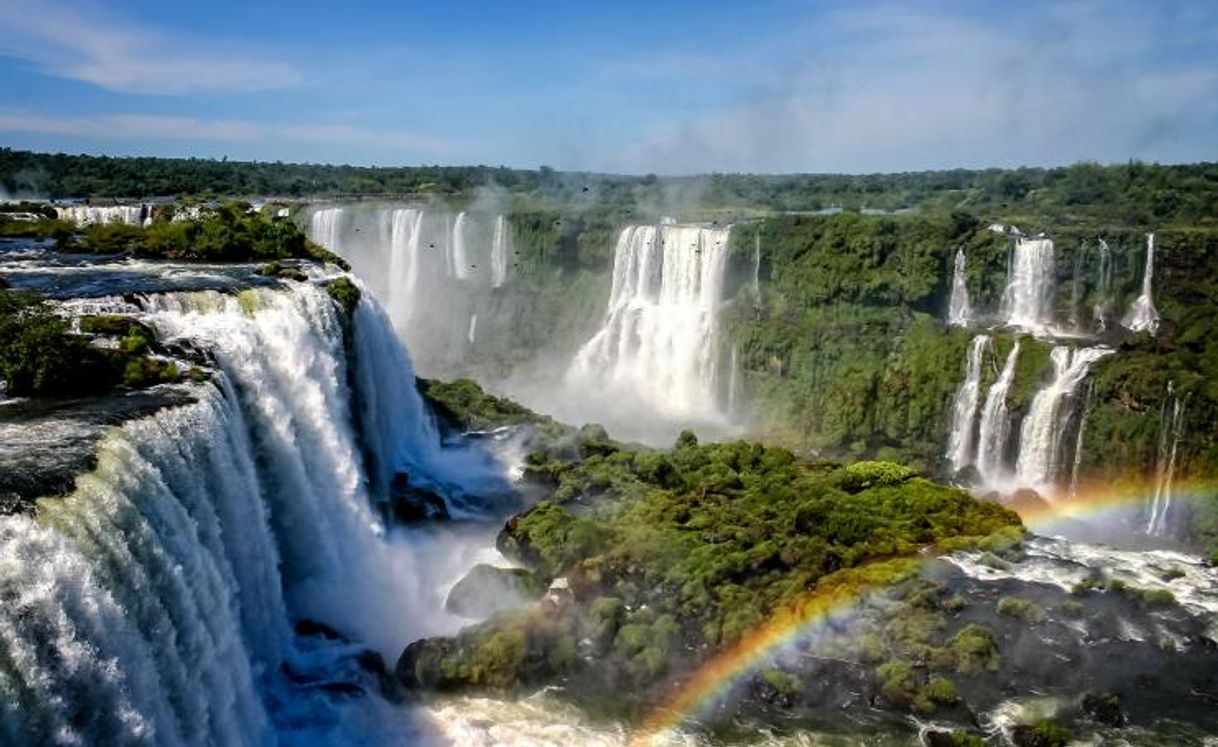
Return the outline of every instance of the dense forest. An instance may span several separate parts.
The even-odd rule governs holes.
[[[14,196],[105,200],[119,198],[262,195],[293,197],[468,195],[485,186],[507,190],[523,205],[571,205],[592,202],[640,209],[644,212],[747,214],[751,211],[817,211],[830,209],[940,212],[958,208],[985,215],[1001,214],[1012,220],[1031,217],[1056,223],[1088,219],[1127,225],[1212,224],[1218,214],[1218,164],[1162,165],[1134,162],[1107,166],[1085,162],[1066,167],[938,171],[856,175],[808,174],[776,175],[715,174],[677,177],[629,176],[555,171],[547,167],[531,170],[484,166],[371,167],[167,158],[120,158],[27,152],[0,148],[0,190]]]

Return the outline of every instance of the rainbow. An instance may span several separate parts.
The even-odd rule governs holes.
[[[875,581],[874,566],[843,571],[824,578],[812,592],[784,606],[725,651],[703,665],[642,723],[631,744],[637,747],[666,743],[674,729],[721,704],[739,683],[746,681],[767,665],[785,648],[811,639],[846,623],[852,610],[868,594],[916,572],[926,560],[922,558],[902,558],[883,562],[891,572],[880,582]],[[1097,483],[1081,487],[1072,497],[1011,506],[1031,530],[1045,530],[1064,520],[1092,521],[1130,515],[1131,511],[1144,511],[1154,493],[1154,484],[1142,480],[1118,483]],[[1218,491],[1215,483],[1176,483],[1171,492],[1173,503],[1211,499]]]
[[[729,648],[701,667],[658,709],[644,721],[632,743],[638,747],[663,743],[668,733],[727,698],[732,689],[767,664],[784,648],[810,639],[848,623],[851,611],[869,592],[912,575],[924,561],[918,558],[900,558],[873,565],[839,572],[822,579],[814,591],[787,604]],[[875,572],[878,566],[883,566],[883,583],[870,580],[880,575]]]

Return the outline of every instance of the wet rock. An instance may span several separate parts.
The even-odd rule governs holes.
[[[335,629],[323,623],[308,619],[301,619],[296,621],[293,628],[295,635],[302,637],[320,637],[329,640],[345,640],[345,637]]]
[[[1107,691],[1106,693],[1085,693],[1082,702],[1082,709],[1090,718],[1103,725],[1116,728],[1124,726],[1128,719],[1122,707],[1120,695]]]
[[[400,472],[395,474],[389,488],[392,511],[395,520],[401,523],[415,523],[423,521],[446,520],[451,517],[443,498],[434,492],[411,484],[409,474]]]
[[[543,591],[541,585],[528,570],[513,568],[501,568],[479,563],[454,585],[446,601],[446,609],[450,612],[467,618],[486,618],[515,607],[526,601],[538,598]]]

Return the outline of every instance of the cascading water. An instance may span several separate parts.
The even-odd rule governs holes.
[[[508,257],[510,250],[510,230],[505,216],[501,215],[496,217],[492,240],[491,259],[492,287],[497,288],[503,286],[506,281],[508,268]]]
[[[1112,282],[1112,265],[1110,248],[1104,239],[1100,239],[1098,243],[1099,247],[1099,263],[1097,275],[1096,301],[1093,310],[1093,315],[1098,331],[1105,331],[1108,317]]]
[[[1184,410],[1185,402],[1175,391],[1174,382],[1169,382],[1167,392],[1160,413],[1160,429],[1155,476],[1155,485],[1150,502],[1148,519],[1145,531],[1149,535],[1162,535],[1166,533],[1168,516],[1171,509],[1173,485],[1177,459],[1178,447],[1183,434]]]
[[[468,485],[473,473],[492,481],[489,464],[443,448],[414,385],[408,359],[383,316],[365,299],[353,319],[355,376],[348,377],[342,322],[324,290],[298,283],[287,291],[247,291],[236,297],[213,292],[152,295],[143,302],[147,318],[165,340],[182,339],[209,350],[217,363],[216,383],[191,387],[198,401],[129,422],[101,441],[95,471],[79,478],[72,495],[43,501],[35,517],[16,515],[0,520],[0,743],[11,744],[272,744],[277,734],[308,732],[308,720],[339,707],[291,675],[319,665],[319,651],[299,644],[290,631],[292,618],[315,619],[391,656],[416,636],[453,632],[462,622],[444,614],[440,579],[454,581],[470,562],[470,549],[423,545],[389,534],[373,509],[365,473],[348,380],[354,380],[367,449],[384,465]],[[342,742],[331,719],[316,742]],[[359,647],[337,647],[351,658]]]
[[[990,340],[989,335],[978,335],[973,338],[967,357],[965,378],[955,396],[947,457],[953,473],[972,463],[973,457],[977,410],[979,401],[983,354],[989,346]]]
[[[1159,324],[1159,315],[1153,302],[1152,293],[1155,242],[1153,233],[1148,233],[1147,238],[1146,260],[1141,292],[1132,305],[1124,323],[1129,330],[1136,332],[1146,331],[1153,335],[1156,334]]]
[[[1088,386],[1076,434],[1073,462],[1071,471],[1070,488],[1069,494],[1072,498],[1077,496],[1084,448],[1084,442],[1092,405],[1091,401],[1094,394],[1094,382],[1090,382]]]
[[[511,229],[504,216],[486,216],[471,212],[449,213],[410,207],[369,207],[354,205],[316,209],[308,221],[310,238],[345,258],[383,306],[397,331],[428,376],[452,374],[462,364],[469,345],[469,319],[477,313],[486,329],[484,337],[495,335],[495,308],[491,290],[506,282]]]
[[[1092,364],[1113,351],[1107,348],[1084,348],[1075,350],[1064,346],[1057,346],[1050,352],[1055,374],[1053,379],[1036,393],[1021,430],[1016,468],[1016,478],[1020,485],[1051,494],[1064,457],[1061,440],[1072,412],[1071,404],[1078,386],[1084,381]]]
[[[755,235],[751,287],[754,303],[761,304],[760,273],[761,255],[760,234],[759,230]]]
[[[1051,239],[1044,237],[1031,238],[1020,236],[1016,240],[1003,302],[1004,315],[1009,326],[1036,332],[1044,330],[1052,322],[1052,293],[1054,281],[1054,244]]]
[[[980,419],[976,463],[983,484],[991,486],[999,483],[1006,475],[1005,455],[1010,429],[1010,416],[1006,399],[1013,380],[1019,351],[1019,342],[1016,341],[1007,357],[999,376],[987,393]]]
[[[59,219],[74,223],[79,226],[96,225],[101,225],[113,223],[120,223],[137,226],[147,225],[152,219],[152,205],[90,206],[78,206],[55,207]]]
[[[966,259],[963,249],[957,251],[955,258],[951,293],[949,305],[948,320],[949,326],[967,327],[971,320],[972,311],[967,286]]]
[[[616,244],[611,295],[603,327],[578,351],[567,373],[567,381],[574,386],[608,387],[672,419],[702,418],[718,409],[715,382],[719,367],[717,348],[717,311],[721,303],[728,244],[728,230],[670,224],[658,226],[629,226],[622,231]]]
[[[737,344],[732,344],[729,363],[729,372],[728,395],[727,413],[730,417],[734,417],[737,413],[738,402],[739,372],[739,365],[738,356],[739,352]]]

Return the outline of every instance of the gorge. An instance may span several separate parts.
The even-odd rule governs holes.
[[[877,744],[1031,744],[1028,730],[1068,728],[1083,739],[1199,744],[1213,731],[1218,603],[1211,553],[1215,543],[1209,281],[1189,270],[1218,256],[1209,228],[1051,224],[1033,235],[968,214],[732,214],[697,206],[672,213],[472,191],[465,195],[290,202],[286,213],[215,207],[234,228],[264,220],[282,244],[249,243],[241,258],[156,256],[138,233],[116,253],[97,249],[114,219],[71,214],[75,240],[30,237],[0,241],[1,294],[40,293],[51,315],[108,361],[135,350],[175,375],[72,398],[7,391],[0,403],[0,499],[0,693],[0,735],[13,744],[722,744],[788,744],[865,738]],[[45,467],[25,482],[9,477],[37,462]],[[3,335],[30,333],[4,316]],[[163,209],[144,232],[174,221]],[[36,319],[24,305],[11,319]]]

